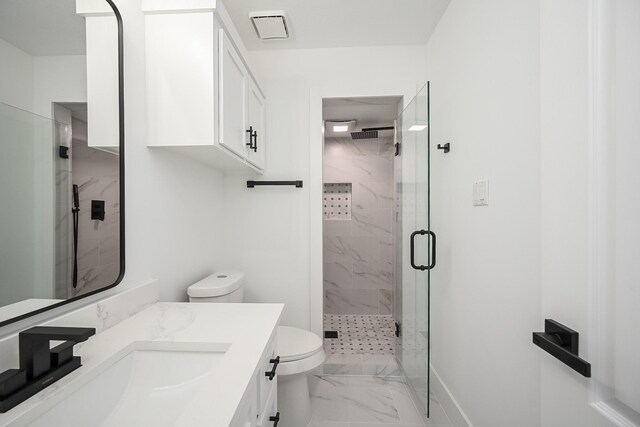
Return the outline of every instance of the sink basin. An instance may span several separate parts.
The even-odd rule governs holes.
[[[38,418],[30,425],[40,427],[56,425],[70,427],[79,426],[172,426],[203,383],[214,375],[216,366],[224,356],[224,352],[134,350],[108,367],[94,378]]]

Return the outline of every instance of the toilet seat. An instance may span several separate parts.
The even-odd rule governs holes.
[[[309,357],[320,351],[323,346],[322,340],[316,335],[311,332],[298,328],[283,326],[279,326],[277,333],[278,338],[277,347],[277,352],[280,357],[281,362],[287,362],[299,360]]]
[[[280,357],[281,362],[278,368],[279,375],[291,375],[306,372],[313,369],[323,363],[325,358],[322,340],[316,335],[303,329],[284,326],[279,326],[277,333],[277,353]]]

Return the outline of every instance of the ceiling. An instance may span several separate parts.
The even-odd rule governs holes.
[[[412,45],[425,44],[451,0],[226,0],[225,5],[248,50],[270,49],[325,48],[367,46]],[[283,10],[287,17],[287,23],[291,37],[286,40],[260,40],[257,36],[248,16],[250,11],[269,11],[272,10]]]
[[[360,130],[364,127],[387,126],[392,126],[399,113],[399,106],[401,101],[401,97],[362,97],[358,98],[335,98],[323,100],[323,120],[348,120],[355,119],[357,122],[354,130]],[[326,127],[324,137],[344,137],[345,133],[334,133],[331,127]]]
[[[85,55],[85,22],[84,18],[76,14],[76,0],[0,0],[0,38],[32,56],[57,55]]]

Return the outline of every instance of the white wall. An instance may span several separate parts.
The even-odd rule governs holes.
[[[23,51],[8,43],[0,39],[0,67],[0,102],[30,111],[32,106],[33,88],[33,62],[32,57]]]
[[[432,364],[474,426],[540,426],[540,385],[538,353],[531,343],[531,332],[540,327],[540,243],[539,16],[537,1],[492,0],[488,1],[453,0],[427,45],[427,76],[431,83],[432,191],[431,196],[432,228],[438,236],[438,264],[431,274],[432,304]],[[472,207],[472,183],[484,179],[489,179],[489,207]],[[451,152],[447,154],[432,148],[443,142],[451,142]]]
[[[126,169],[126,273],[122,288],[134,286],[152,277],[160,279],[162,300],[185,301],[187,286],[215,270],[225,266],[221,261],[223,248],[223,175],[210,168],[162,148],[147,148],[145,138],[145,93],[144,24],[140,1],[120,0],[115,2],[123,15],[125,35],[125,109],[126,143],[125,157]]]
[[[35,238],[33,234],[35,209],[32,199],[23,196],[34,191],[33,179],[28,176],[10,186],[3,186],[0,196],[2,200],[12,199],[14,203],[4,205],[0,212],[0,221],[4,224],[13,223],[12,227],[3,227],[0,233],[3,242],[10,242],[9,246],[3,245],[0,258],[1,269],[3,276],[0,288],[0,300],[6,304],[32,297],[34,293],[35,271],[34,266]],[[0,102],[30,111],[32,104],[32,58],[23,51],[0,39],[0,78]],[[2,125],[1,145],[14,148],[6,151],[0,162],[0,169],[3,183],[26,168],[30,170],[33,163],[33,129],[24,128],[25,114],[10,107],[0,106],[0,121]],[[28,143],[20,146],[11,145],[15,139],[27,139]]]
[[[0,188],[0,225],[0,270],[3,274],[0,278],[0,304],[5,305],[36,296],[36,279],[40,265],[38,261],[38,251],[35,227],[37,214],[36,204],[32,196],[38,187],[35,177],[39,164],[35,161],[37,143],[42,141],[39,137],[51,129],[46,120],[33,117],[24,111],[0,104],[0,145],[4,153],[0,156],[0,180],[3,184]]]
[[[86,57],[82,55],[64,56],[32,56],[10,44],[0,39],[0,96],[0,102],[50,118],[52,114],[51,102],[86,102]]]
[[[12,179],[21,178],[8,188],[5,200],[12,200],[11,207],[6,212],[14,211],[9,218],[3,218],[3,224],[13,223],[13,227],[4,227],[4,233],[14,234],[14,244],[7,244],[3,258],[9,267],[4,269],[6,278],[12,290],[14,298],[1,298],[3,304],[26,298],[39,297],[51,297],[53,284],[54,186],[52,127],[50,121],[7,107],[7,117],[21,117],[21,129],[15,121],[7,128],[15,132],[7,142],[15,151],[6,159],[8,163],[3,172]],[[51,101],[86,101],[86,80],[84,76],[84,56],[72,56],[33,57],[0,39],[0,102],[46,117],[52,117]],[[19,147],[16,141],[22,142]]]
[[[373,95],[377,87],[388,87],[391,82],[400,86],[424,83],[425,60],[421,46],[400,47],[252,51],[249,58],[266,93],[267,100],[267,173],[259,179],[304,179],[305,185],[302,189],[290,188],[246,188],[246,176],[229,176],[225,178],[225,265],[245,271],[247,275],[246,300],[253,301],[286,303],[283,324],[308,328],[310,304],[309,250],[309,127],[310,91],[316,89],[348,88],[370,86]]]
[[[52,117],[52,102],[87,102],[87,87],[86,56],[82,55],[58,56],[33,56],[33,94],[34,98],[33,107],[33,112],[46,117]]]

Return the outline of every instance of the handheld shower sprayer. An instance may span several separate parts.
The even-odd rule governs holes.
[[[73,220],[73,246],[74,257],[73,266],[73,273],[72,282],[73,288],[77,288],[78,262],[78,247],[79,213],[80,209],[79,204],[79,186],[76,184],[72,184],[72,194],[73,204],[71,209]]]
[[[73,205],[72,212],[79,211],[79,188],[77,184],[72,185],[73,199]]]

